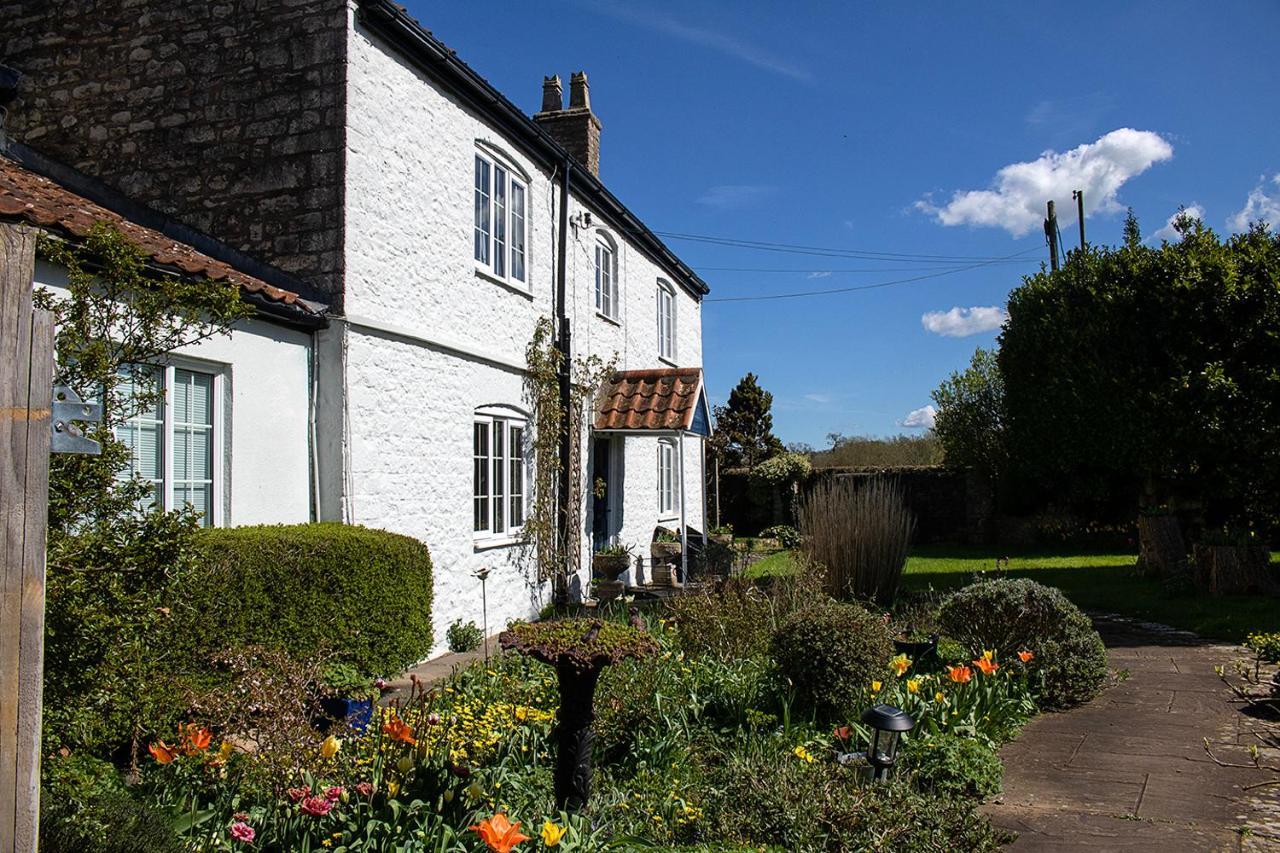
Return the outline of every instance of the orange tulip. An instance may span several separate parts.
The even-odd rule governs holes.
[[[530,837],[519,832],[520,822],[511,823],[504,813],[499,812],[492,817],[484,820],[479,825],[473,825],[469,828],[477,833],[489,849],[495,853],[508,853],[523,841],[528,840]]]
[[[393,740],[403,742],[411,746],[416,746],[417,742],[413,732],[413,728],[403,721],[393,712],[389,720],[384,724],[383,731],[386,734]]]
[[[1017,653],[1020,660],[1024,663],[1030,662],[1035,656],[1033,652],[1029,650],[1022,650]]]
[[[211,741],[211,732],[206,728],[191,723],[181,727],[182,747],[183,752],[188,755],[208,749]]]
[[[974,663],[985,675],[990,676],[999,668],[999,664],[985,657],[974,660]]]
[[[956,683],[968,683],[972,677],[972,670],[967,666],[954,666],[949,669],[949,676],[952,681]]]
[[[148,750],[150,753],[159,764],[166,765],[173,762],[177,756],[177,750],[168,746],[162,740],[153,743],[148,746]]]

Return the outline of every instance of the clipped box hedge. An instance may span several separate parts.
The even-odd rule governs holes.
[[[175,640],[200,656],[252,643],[280,649],[299,657],[325,652],[369,675],[394,675],[428,655],[432,645],[432,565],[427,545],[411,537],[363,527],[327,522],[296,525],[254,526],[200,531],[195,543],[201,555],[200,569],[179,582],[184,592],[173,605]]]

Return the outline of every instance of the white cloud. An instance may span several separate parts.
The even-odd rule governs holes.
[[[1255,188],[1251,191],[1243,208],[1228,219],[1228,225],[1233,231],[1242,232],[1247,230],[1251,222],[1264,221],[1274,228],[1280,228],[1280,172],[1271,178],[1271,182],[1277,186],[1276,195],[1268,195],[1266,191],[1265,176]]]
[[[916,202],[915,207],[947,226],[961,225],[999,227],[1018,237],[1040,228],[1045,215],[1045,203],[1052,198],[1056,203],[1060,223],[1075,221],[1075,204],[1072,200],[1072,190],[1084,190],[1086,212],[1112,212],[1122,209],[1116,197],[1123,184],[1152,166],[1173,156],[1172,144],[1154,132],[1122,128],[1066,152],[1046,151],[1036,160],[1007,165],[998,171],[990,189],[955,191],[950,201],[940,207],[927,198]]]
[[[821,405],[827,404],[833,401],[832,395],[823,393],[812,393],[803,395],[804,399],[813,403]]]
[[[1007,318],[1007,314],[1004,309],[998,306],[978,306],[966,308],[956,306],[947,311],[931,311],[922,315],[921,320],[923,327],[931,333],[951,337],[965,337],[995,330],[1001,327]]]
[[[1151,235],[1150,241],[1158,243],[1162,240],[1173,242],[1181,239],[1176,227],[1178,220],[1183,216],[1204,221],[1205,215],[1204,207],[1197,203],[1193,203],[1173,213],[1168,219],[1165,225]]]
[[[751,206],[766,198],[775,191],[775,187],[764,185],[721,185],[708,188],[696,201],[700,204],[721,210],[732,210]]]
[[[931,429],[935,426],[935,421],[937,410],[931,405],[927,405],[909,412],[897,425],[907,428],[916,428]]]

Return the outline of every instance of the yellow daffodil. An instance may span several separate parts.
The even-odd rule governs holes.
[[[882,687],[882,682],[877,680],[871,681],[871,690],[873,693],[877,693],[881,691]]]
[[[915,694],[919,692],[920,682],[918,679],[908,679],[905,683],[909,694]]]
[[[566,831],[566,829],[549,820],[546,820],[541,831],[541,838],[545,847],[554,847],[558,846]]]
[[[945,696],[943,692],[939,691],[935,694],[935,701],[940,703],[945,700]]]
[[[912,665],[912,661],[904,654],[899,654],[890,661],[890,666],[898,677],[903,676],[908,668]]]
[[[814,756],[802,745],[798,745],[793,749],[793,753],[797,758],[806,763],[814,763],[816,760]]]
[[[328,759],[332,759],[340,752],[342,744],[341,740],[332,735],[328,735],[321,744],[320,748],[320,752],[323,758]],[[224,743],[224,748],[228,745]]]
[[[393,798],[397,796],[400,790],[400,784],[395,781],[390,781],[386,783],[389,796]]]
[[[234,746],[231,741],[224,740],[220,746],[218,753],[218,760],[225,763],[230,758],[234,751]]]

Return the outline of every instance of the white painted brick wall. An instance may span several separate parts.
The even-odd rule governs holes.
[[[546,592],[530,582],[519,547],[478,549],[472,537],[472,415],[485,404],[525,405],[519,368],[539,317],[552,315],[555,271],[555,176],[540,170],[513,146],[353,21],[348,46],[346,237],[346,313],[353,323],[347,343],[349,503],[353,521],[417,536],[429,545],[436,565],[435,654],[444,651],[444,630],[455,617],[481,622],[479,585],[470,572],[488,565],[490,630],[536,612]],[[673,280],[621,234],[610,235],[620,247],[621,325],[598,317],[594,308],[594,232],[570,232],[569,288],[575,352],[617,357],[620,369],[664,366],[657,356],[656,292],[659,277]],[[529,293],[518,292],[477,273],[472,259],[473,169],[478,140],[494,145],[529,176]],[[647,545],[657,521],[656,438],[628,438],[627,443],[623,542]],[[677,361],[681,366],[701,365],[701,306],[677,285]],[[697,439],[685,439],[689,524],[702,524],[702,448]],[[589,576],[590,498],[584,508],[584,583]],[[485,358],[464,358],[414,339],[447,343]],[[397,328],[399,334],[371,334],[362,324]],[[584,208],[573,198],[570,215]]]

